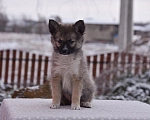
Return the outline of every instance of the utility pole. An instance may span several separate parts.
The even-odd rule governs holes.
[[[132,40],[133,34],[133,0],[121,0],[120,14],[120,18],[119,33],[118,42],[119,46],[119,50],[124,51],[122,50],[126,50],[129,51],[131,47]]]
[[[0,13],[4,12],[1,10],[3,10],[2,1],[3,0],[0,0]]]

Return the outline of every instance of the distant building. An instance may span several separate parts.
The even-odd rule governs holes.
[[[21,20],[19,21],[15,20],[13,21],[9,21],[6,26],[5,31],[6,32],[10,32],[25,33],[32,33],[43,34],[47,34],[49,33],[48,28],[48,26],[46,20],[41,20],[37,21],[31,20]]]
[[[118,39],[118,35],[119,25],[118,23],[113,23],[109,22],[107,23],[86,23],[86,31],[85,38],[87,42],[98,41],[102,42],[117,43]],[[134,34],[135,35],[140,35],[142,37],[150,37],[150,23],[145,24],[141,23],[135,23],[133,28]]]
[[[86,23],[86,31],[85,38],[87,42],[95,41],[108,42],[114,42],[115,40],[118,36],[118,24],[106,23],[94,24]]]
[[[85,20],[86,29],[85,36],[85,41],[88,42],[93,42],[116,43],[118,42],[118,35],[119,23],[113,22],[102,22],[90,20]],[[42,19],[38,21],[34,21],[29,19],[29,20],[18,21],[14,20],[15,21],[9,21],[6,26],[6,32],[15,32],[30,33],[45,34],[49,34],[48,25],[48,21],[45,20],[47,19]],[[150,37],[150,23],[135,23],[133,29],[134,31],[134,35],[139,35],[142,37]],[[55,18],[55,16],[51,19],[56,19],[57,21],[61,23],[61,22],[65,24],[74,24],[75,21],[70,21],[64,20],[66,21],[61,20],[57,15]]]
[[[103,42],[107,43],[105,42],[113,43],[117,40],[115,39],[118,39],[118,23],[114,22],[102,22],[90,20],[89,21],[87,20],[83,21],[85,22],[86,29],[85,34],[85,41],[88,42]],[[68,24],[72,24],[75,22],[71,21],[63,21],[63,23]]]
[[[134,29],[134,34],[137,35],[141,35],[143,37],[150,37],[150,23],[145,23],[147,24],[136,24],[133,29]]]
[[[48,34],[49,33],[48,26],[45,20],[41,21],[34,22],[34,23],[32,27],[32,33],[43,34]]]

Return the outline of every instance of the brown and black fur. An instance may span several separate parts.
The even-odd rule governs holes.
[[[53,99],[52,103],[51,108],[59,108],[60,105],[66,105],[71,104],[71,109],[78,110],[80,109],[80,106],[85,107],[91,107],[91,102],[94,95],[95,87],[94,82],[89,77],[89,72],[88,72],[86,60],[83,54],[82,47],[84,40],[83,35],[85,30],[85,26],[83,21],[81,20],[77,21],[75,24],[71,25],[62,25],[53,20],[49,20],[49,30],[52,36],[51,35],[51,40],[54,50],[52,57],[51,79],[51,86]]]

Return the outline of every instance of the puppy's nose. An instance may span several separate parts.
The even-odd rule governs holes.
[[[64,56],[65,55],[69,54],[69,51],[67,47],[65,45],[61,52]]]
[[[62,54],[65,55],[69,54],[68,53],[68,50],[62,50]]]

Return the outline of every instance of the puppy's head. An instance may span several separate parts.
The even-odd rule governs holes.
[[[49,30],[52,36],[51,39],[52,44],[54,48],[54,51],[61,54],[66,55],[68,55],[74,53],[74,52],[79,50],[80,49],[81,49],[83,42],[83,35],[85,30],[85,26],[83,21],[81,20],[77,21],[75,24],[71,25],[62,25],[53,20],[49,20]]]

